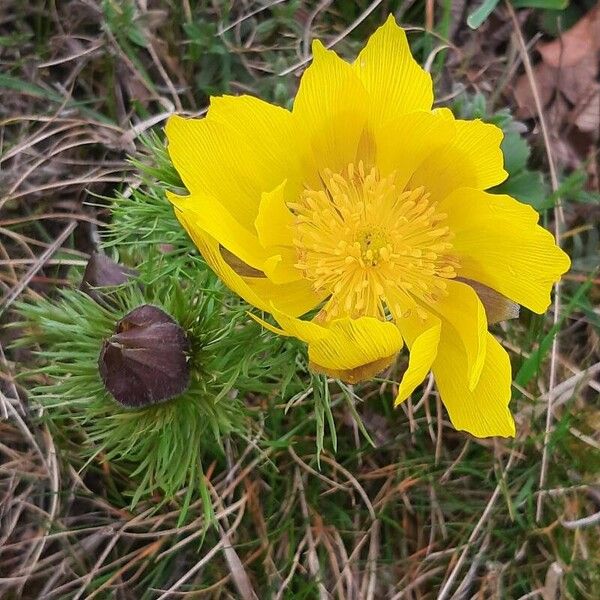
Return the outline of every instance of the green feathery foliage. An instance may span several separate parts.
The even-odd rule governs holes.
[[[187,486],[183,500],[182,521],[190,500],[200,492],[207,508],[211,506],[203,479],[202,458],[222,459],[221,438],[229,434],[245,436],[247,421],[243,400],[248,393],[263,394],[280,390],[292,379],[295,366],[295,350],[283,340],[261,334],[260,326],[248,318],[241,303],[224,303],[226,293],[213,275],[205,269],[196,274],[196,285],[182,288],[176,278],[163,278],[159,283],[141,286],[134,282],[112,289],[104,306],[77,289],[61,290],[58,300],[42,299],[32,303],[22,303],[19,307],[26,333],[18,343],[22,346],[38,346],[39,366],[22,374],[30,391],[30,400],[44,407],[43,415],[73,463],[83,467],[96,460],[108,465],[133,482],[133,489],[124,490],[132,507],[143,497],[158,493],[166,500],[172,499]],[[140,304],[153,304],[170,314],[186,332],[191,345],[189,356],[191,380],[188,390],[170,401],[140,409],[128,409],[119,405],[105,389],[98,370],[98,360],[102,344],[113,332],[117,321]]]
[[[174,214],[174,209],[165,196],[166,189],[184,195],[185,189],[168,156],[164,141],[155,131],[140,137],[142,149],[139,155],[129,159],[140,178],[140,184],[116,193],[114,199],[110,199],[112,218],[103,236],[103,248],[117,251],[124,262],[143,267],[150,262],[153,271],[145,270],[145,280],[156,281],[167,275],[194,280],[196,271],[205,269],[203,259]]]

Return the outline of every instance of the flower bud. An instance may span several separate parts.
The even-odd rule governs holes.
[[[190,374],[187,360],[190,344],[183,329],[175,320],[160,308],[146,304],[136,308],[123,317],[117,324],[115,332],[108,340],[104,341],[98,362],[99,372],[106,388],[120,405],[131,408],[141,408],[166,401],[183,393],[189,386]]]

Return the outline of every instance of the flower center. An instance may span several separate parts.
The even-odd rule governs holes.
[[[358,233],[357,240],[360,245],[360,253],[363,260],[369,267],[376,267],[381,256],[381,250],[385,248],[389,251],[391,247],[386,232],[376,228],[367,227]],[[385,254],[385,249],[383,254]]]
[[[323,186],[320,190],[305,189],[297,203],[288,204],[296,217],[294,241],[297,253],[297,266],[318,292],[327,292],[331,295],[320,316],[326,320],[342,316],[373,316],[386,319],[386,308],[397,318],[413,308],[419,312],[418,300],[431,304],[447,291],[445,279],[456,277],[456,260],[447,254],[451,248],[449,228],[444,223],[447,216],[438,212],[423,187],[408,191],[398,191],[395,185],[395,172],[382,179],[376,168],[366,169],[361,161],[357,166],[351,164],[340,174],[326,170],[322,175]]]

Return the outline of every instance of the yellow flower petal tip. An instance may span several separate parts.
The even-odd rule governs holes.
[[[479,438],[498,436],[503,437],[515,437],[515,424],[508,407],[510,401],[512,384],[510,360],[507,353],[493,336],[488,333],[485,363],[477,386],[472,391],[468,388],[466,379],[467,365],[467,358],[464,348],[455,336],[442,336],[438,351],[438,355],[432,367],[438,390],[449,415],[450,420],[456,429],[466,431]]]
[[[401,380],[395,401],[394,406],[398,406],[407,399],[424,379],[429,371],[437,355],[439,342],[441,333],[441,321],[436,319],[429,328],[425,329],[411,344],[409,362],[406,370]]]
[[[326,54],[328,50],[323,44],[320,40],[316,39],[312,41],[311,50],[313,58],[317,58],[321,57]]]
[[[251,305],[273,316],[277,326],[253,317],[275,334],[293,336],[306,343],[310,368],[351,383],[368,379],[390,366],[405,342],[409,352],[408,366],[400,381],[395,406],[412,395],[431,370],[453,426],[479,437],[514,435],[514,424],[508,408],[511,386],[510,361],[496,340],[486,332],[489,323],[518,316],[518,304],[540,313],[547,309],[553,284],[570,268],[569,258],[556,244],[551,234],[539,225],[536,211],[508,196],[485,192],[507,178],[501,148],[502,130],[485,122],[457,120],[448,109],[433,109],[433,80],[412,57],[406,34],[391,15],[370,38],[353,62],[346,62],[316,39],[312,46],[314,59],[303,75],[291,112],[249,96],[214,98],[204,119],[170,118],[165,126],[169,154],[190,196],[167,195],[178,217],[206,260],[226,285]]]

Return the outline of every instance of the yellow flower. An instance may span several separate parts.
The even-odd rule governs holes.
[[[314,41],[312,65],[304,73],[291,112],[249,96],[212,98],[207,116],[201,120],[171,117],[166,126],[169,154],[190,194],[186,197],[169,195],[179,219],[211,267],[230,288],[252,305],[273,315],[279,328],[260,320],[270,330],[306,341],[311,368],[349,382],[370,378],[390,365],[405,343],[410,353],[408,367],[399,384],[396,405],[408,397],[432,370],[453,426],[477,436],[514,436],[514,422],[509,411],[511,371],[508,355],[487,329],[488,323],[515,316],[515,302],[541,314],[549,307],[551,286],[569,267],[569,259],[556,245],[551,234],[537,225],[538,213],[508,196],[490,194],[483,191],[505,180],[499,128],[479,121],[456,120],[448,109],[434,109],[431,77],[412,59],[405,34],[392,17],[376,31],[352,65]]]

